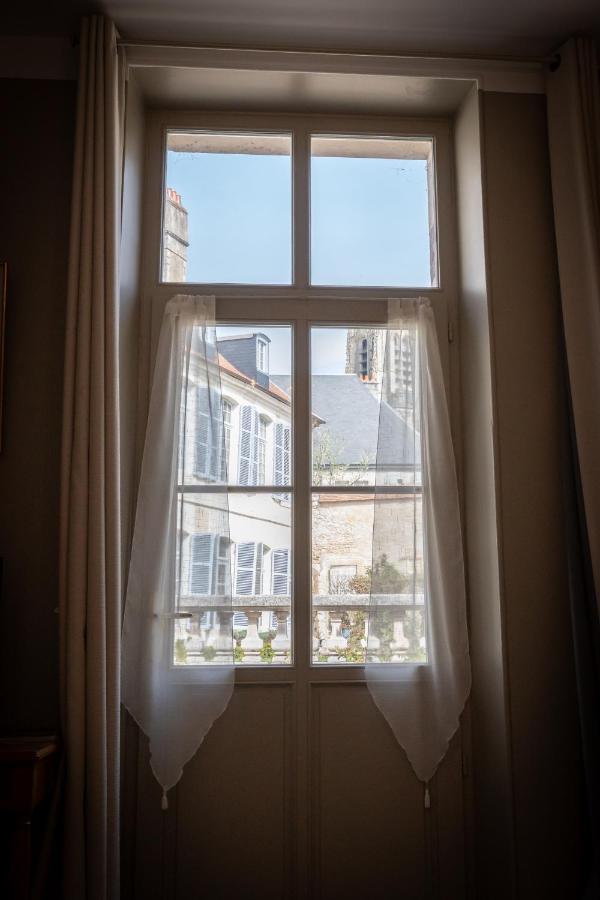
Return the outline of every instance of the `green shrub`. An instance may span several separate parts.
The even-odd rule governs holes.
[[[275,652],[272,647],[270,641],[265,641],[262,648],[260,649],[259,654],[261,661],[265,663],[272,663],[275,655]]]
[[[175,640],[175,659],[176,663],[181,664],[185,664],[187,661],[187,649],[185,645],[185,640],[181,638]]]

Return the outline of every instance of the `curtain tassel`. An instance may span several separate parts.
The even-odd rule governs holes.
[[[167,794],[165,790],[163,790],[161,802],[161,807],[164,812],[168,809],[168,801]]]
[[[429,784],[427,781],[425,785],[424,798],[424,805],[425,809],[429,809],[431,806],[431,801],[429,789]]]

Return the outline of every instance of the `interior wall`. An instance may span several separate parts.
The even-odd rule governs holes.
[[[0,458],[0,554],[5,560],[0,602],[0,731],[55,730],[58,724],[58,564],[59,468],[65,307],[76,83],[57,80],[0,79],[0,194],[4,211],[0,219],[0,259],[8,263],[3,440]]]
[[[577,880],[580,873],[580,767],[577,713],[568,594],[561,451],[565,422],[562,377],[559,290],[556,263],[544,95],[485,93],[481,97],[488,269],[497,450],[498,514],[508,701],[518,896],[560,898],[577,895]]]

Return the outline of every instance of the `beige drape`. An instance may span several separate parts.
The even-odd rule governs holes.
[[[600,604],[600,89],[597,52],[593,40],[586,38],[572,38],[560,50],[560,64],[557,70],[548,74],[547,85],[549,138],[556,235],[568,370],[584,506],[597,600]]]
[[[120,228],[123,90],[124,81],[113,23],[101,17],[92,17],[82,22],[67,306],[61,487],[60,604],[61,637],[61,710],[65,760],[64,896],[69,900],[102,900],[118,897],[119,881],[118,843],[120,629],[121,611],[119,476],[118,285],[118,252]]]

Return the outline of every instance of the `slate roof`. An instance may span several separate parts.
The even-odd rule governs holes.
[[[234,377],[260,390],[262,390],[285,402],[286,404],[290,404],[290,399],[289,394],[284,391],[270,379],[268,388],[264,388],[248,376],[242,372],[236,367],[222,354],[218,352],[218,357],[219,367]]]
[[[355,374],[315,375],[312,379],[312,413],[325,421],[314,430],[315,441],[328,430],[336,450],[336,460],[345,465],[361,465],[366,458],[371,465],[411,465],[420,455],[419,436],[404,418],[386,403],[381,404],[381,423],[379,401],[373,390]],[[271,375],[271,380],[287,393],[290,393],[290,377],[285,375]]]

